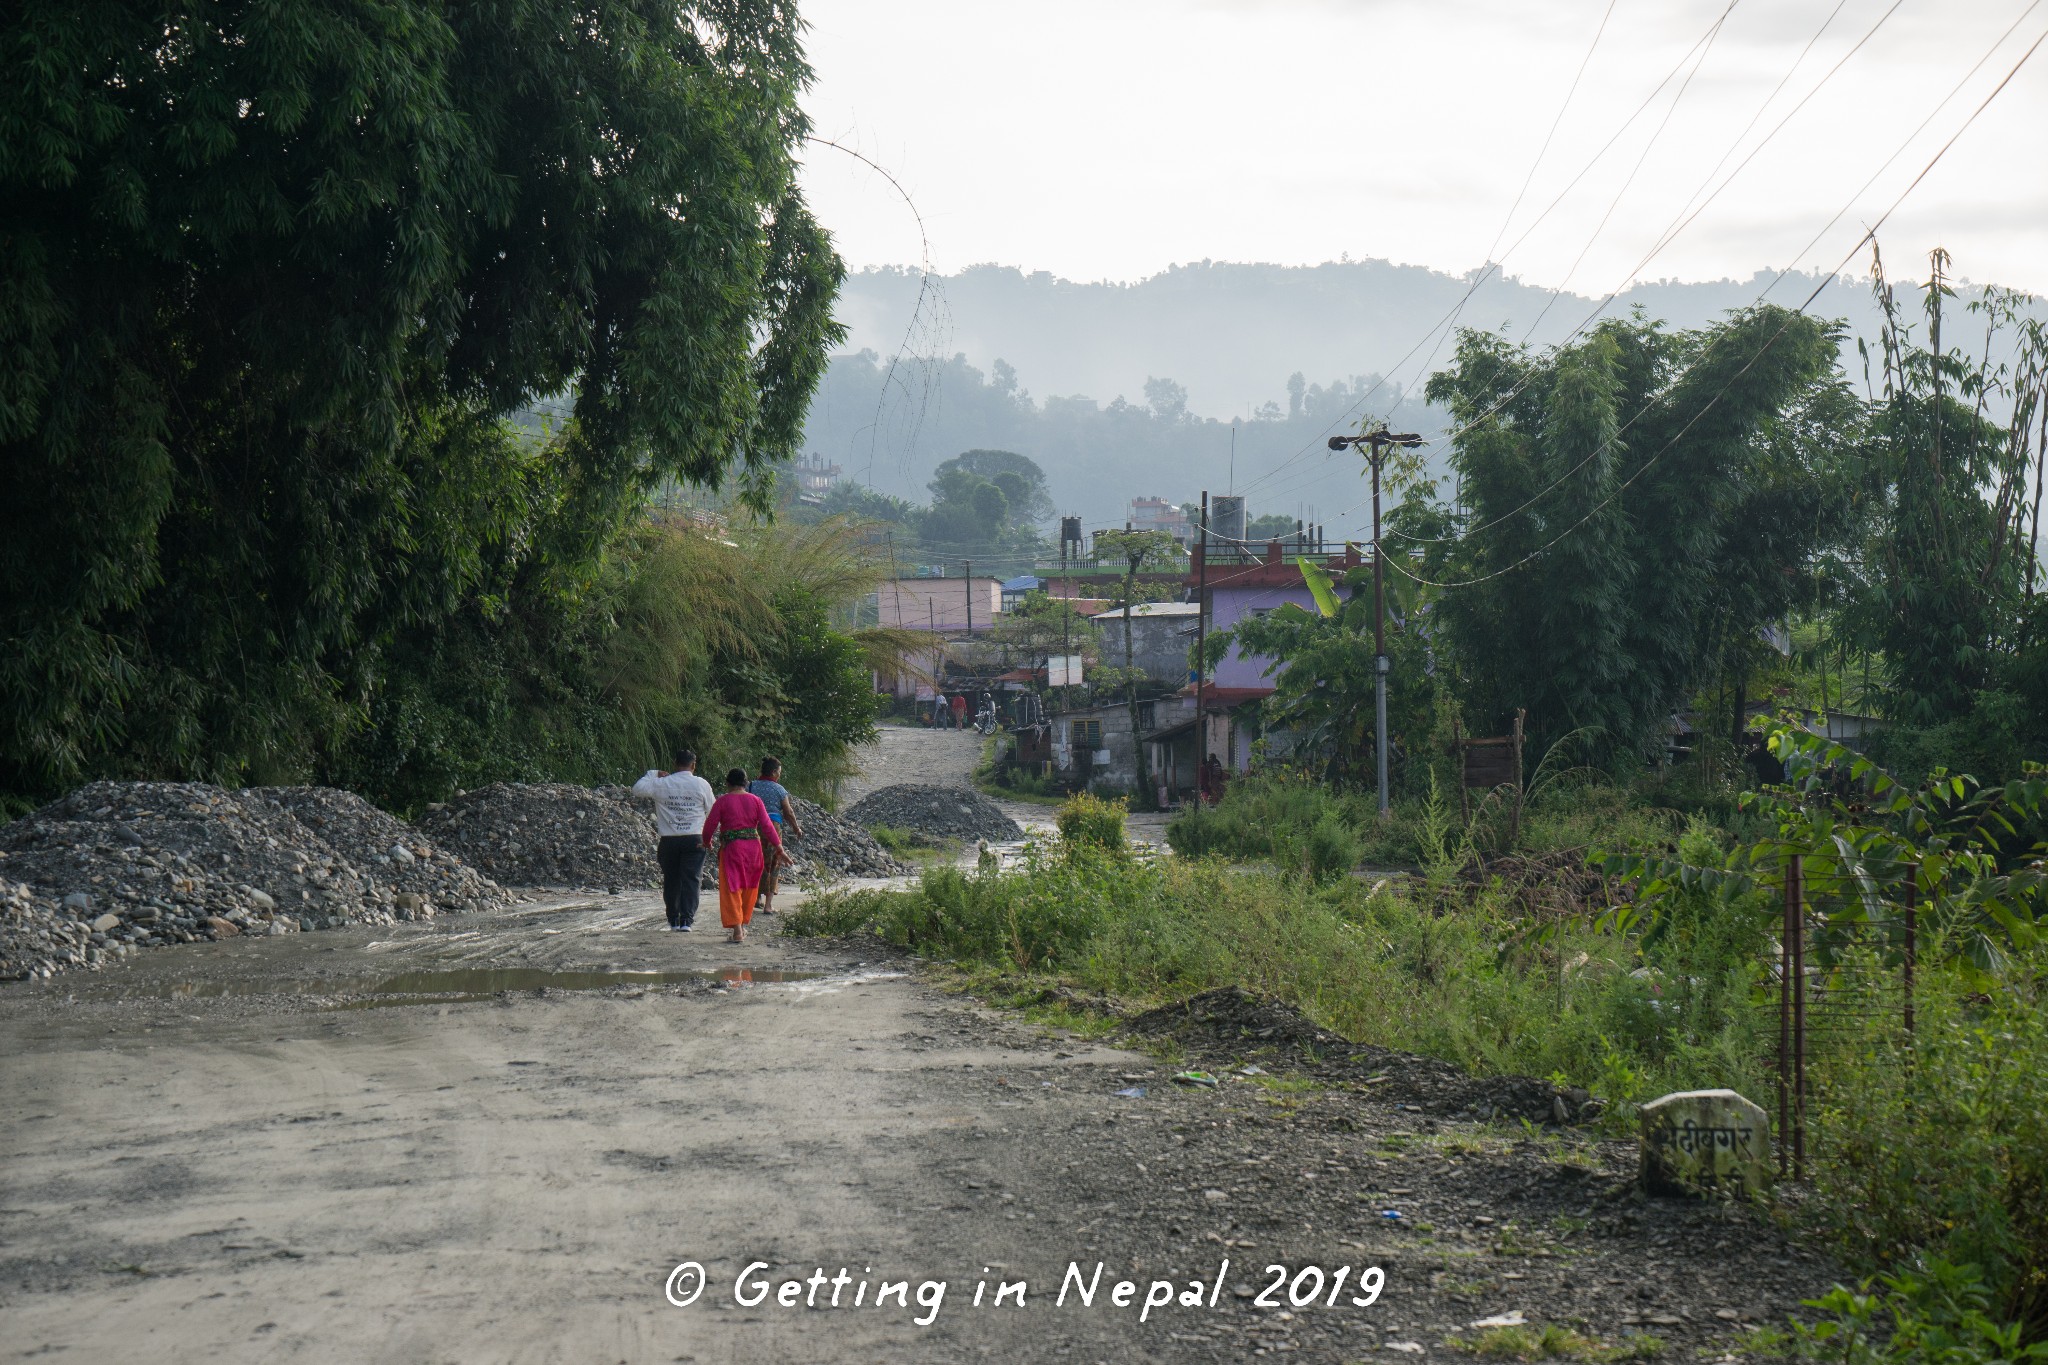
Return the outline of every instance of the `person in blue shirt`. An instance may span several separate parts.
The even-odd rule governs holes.
[[[762,801],[778,831],[786,838],[803,838],[789,793],[780,781],[782,766],[778,759],[770,756],[762,760],[759,777],[750,783],[748,790]],[[772,900],[777,888],[779,864],[785,856],[778,846],[763,849],[767,856],[756,913],[765,915],[774,913]]]

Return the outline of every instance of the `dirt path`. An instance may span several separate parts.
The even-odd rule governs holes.
[[[1417,1116],[1363,1094],[1233,1077],[1217,1090],[1183,1089],[1149,1058],[1048,1036],[935,991],[898,965],[767,936],[744,947],[656,932],[656,907],[624,898],[595,905],[166,951],[87,977],[0,988],[0,1054],[9,1101],[0,1119],[0,1335],[20,1352],[79,1360],[306,1361],[1238,1360],[1267,1348],[1335,1362],[1410,1340],[1435,1353],[1470,1321],[1511,1310],[1617,1339],[1633,1329],[1703,1346],[1735,1332],[1733,1317],[1772,1318],[1824,1283],[1825,1270],[1746,1215],[1633,1198],[1626,1151],[1536,1142]],[[776,1279],[813,1274],[950,1283],[931,1326],[921,1310],[737,1307],[732,1281],[754,1259]],[[1387,1287],[1375,1306],[1259,1307],[1269,1262],[1296,1272],[1380,1265]],[[1116,1280],[1213,1283],[1229,1257],[1216,1307],[1116,1308],[1105,1297]],[[416,977],[411,973],[689,971],[689,979],[574,992],[575,977]],[[1053,1304],[1068,1261],[1108,1267],[1093,1308]],[[663,1277],[692,1258],[709,1268],[710,1289],[687,1309],[663,1302]],[[1029,1285],[1025,1308],[971,1304],[984,1270]],[[370,994],[380,982],[402,989],[507,993],[464,1001]]]

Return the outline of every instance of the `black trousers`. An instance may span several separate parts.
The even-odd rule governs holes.
[[[692,925],[699,906],[701,874],[706,854],[700,837],[695,835],[660,836],[656,854],[663,878],[663,896],[668,922],[671,927]]]

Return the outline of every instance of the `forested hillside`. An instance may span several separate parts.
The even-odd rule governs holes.
[[[938,462],[969,448],[992,446],[1024,453],[1045,468],[1054,503],[1096,525],[1120,525],[1132,496],[1195,499],[1202,487],[1248,493],[1252,514],[1308,515],[1354,535],[1363,523],[1357,461],[1321,451],[1321,434],[1366,412],[1427,435],[1443,430],[1443,413],[1427,405],[1421,386],[1456,350],[1448,322],[1538,345],[1560,342],[1600,310],[1601,301],[1492,274],[1473,291],[1470,279],[1372,259],[1304,267],[1206,262],[1178,266],[1136,283],[1070,281],[1005,266],[979,265],[927,282],[900,267],[850,274],[835,313],[848,329],[848,347],[834,358],[805,426],[804,445],[887,494],[916,498]],[[1634,308],[1676,330],[1702,328],[1759,299],[1793,308],[1814,291],[1819,276],[1761,271],[1747,280],[1645,282],[1606,305],[1601,317],[1626,319]],[[1856,341],[1876,342],[1881,324],[1866,281],[1843,279],[1822,290],[1811,312],[1843,323],[1843,360],[1859,383]],[[1238,422],[1234,468],[1230,423]]]

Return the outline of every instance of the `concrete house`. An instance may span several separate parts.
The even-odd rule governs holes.
[[[1175,686],[1192,681],[1191,656],[1200,610],[1199,604],[1191,602],[1138,603],[1129,611],[1133,641],[1133,662],[1150,680]],[[1118,607],[1092,615],[1091,621],[1102,633],[1102,663],[1122,668],[1124,661],[1124,634],[1125,608]]]
[[[1321,564],[1335,580],[1369,561],[1357,545],[1346,545],[1340,552],[1287,554],[1276,540],[1261,551],[1233,546],[1195,546],[1187,586],[1204,599],[1207,633],[1227,631],[1247,617],[1264,615],[1289,602],[1312,612],[1316,609],[1299,567],[1303,558]],[[1274,693],[1273,658],[1245,655],[1234,645],[1209,674],[1203,685],[1203,753],[1217,755],[1231,772],[1244,772],[1250,764],[1252,730],[1237,713]]]

